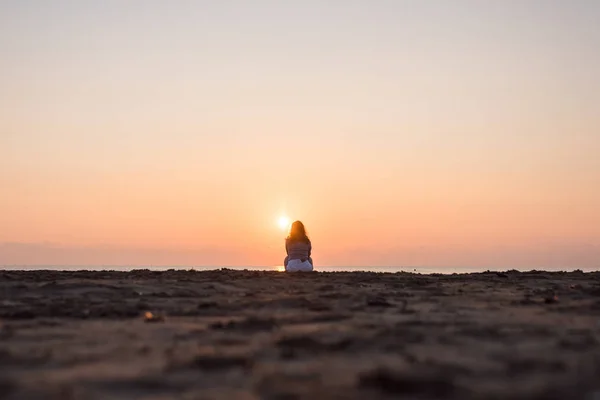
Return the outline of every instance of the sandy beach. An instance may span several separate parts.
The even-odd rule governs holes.
[[[404,398],[412,399],[599,399],[600,391],[600,273],[509,272],[454,275],[377,274],[364,272],[292,274],[250,271],[140,271],[112,272],[0,271],[0,399],[328,399]]]

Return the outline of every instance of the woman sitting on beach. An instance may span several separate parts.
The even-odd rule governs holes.
[[[289,234],[285,241],[285,245],[287,256],[284,261],[285,269],[288,272],[309,272],[313,270],[313,262],[311,256],[312,245],[310,240],[307,235],[303,223],[299,221],[295,221],[291,226]]]

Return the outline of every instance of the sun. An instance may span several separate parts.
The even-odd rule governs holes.
[[[281,216],[278,220],[278,224],[281,229],[283,230],[287,230],[288,229],[290,224],[290,220],[289,218],[285,216]]]

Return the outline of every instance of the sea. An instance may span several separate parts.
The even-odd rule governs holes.
[[[600,267],[596,268],[553,268],[505,267],[455,267],[451,266],[445,267],[394,266],[316,266],[314,271],[325,272],[363,272],[392,273],[405,272],[419,274],[456,274],[489,272],[499,272],[513,270],[524,272],[535,270],[540,270],[552,272],[557,272],[561,271],[568,272],[579,270],[586,272],[593,272],[600,271]],[[44,270],[67,271],[79,271],[83,270],[96,271],[127,271],[147,269],[157,271],[164,271],[173,269],[178,270],[186,270],[205,271],[226,269],[235,270],[270,271],[284,271],[284,266],[273,266],[164,266],[142,265],[137,266],[115,265],[6,265],[0,266],[0,270]]]

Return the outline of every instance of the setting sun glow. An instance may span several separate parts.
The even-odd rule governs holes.
[[[290,220],[289,218],[285,216],[281,216],[278,220],[278,224],[281,229],[284,230],[288,229],[290,224]]]

